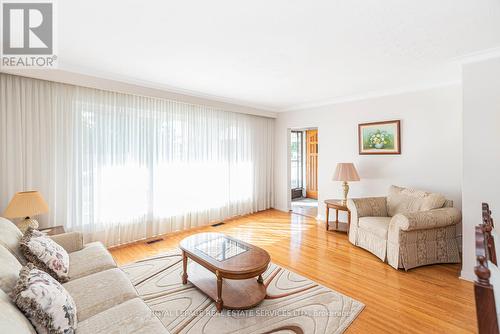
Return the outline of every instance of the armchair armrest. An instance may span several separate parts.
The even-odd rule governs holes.
[[[369,216],[385,217],[387,216],[387,212],[386,197],[369,197],[365,198],[360,198],[352,199],[348,201],[347,205],[352,214],[358,218]]]
[[[62,247],[69,253],[71,253],[83,249],[83,234],[80,232],[67,232],[69,233],[64,233],[56,235],[50,236],[50,238]]]
[[[426,211],[398,214],[392,217],[389,228],[390,230],[397,228],[403,231],[409,231],[426,229],[430,229],[458,224],[462,217],[459,209],[451,207],[444,208],[436,209]]]

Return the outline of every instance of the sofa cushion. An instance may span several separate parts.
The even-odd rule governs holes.
[[[80,250],[84,248],[83,239],[83,233],[75,231],[73,232],[68,232],[60,234],[52,235],[51,234],[50,238],[62,247],[69,253],[75,252]]]
[[[77,316],[80,321],[87,319],[94,315],[126,301],[137,297],[137,292],[125,274],[120,269],[116,268],[104,271],[69,281],[63,285],[73,298],[75,302],[78,311]]]
[[[22,265],[26,264],[26,260],[23,255],[20,249],[19,244],[20,240],[23,236],[22,232],[18,229],[16,225],[6,218],[0,217],[0,244],[7,248],[10,252],[14,254],[18,260]]]
[[[358,227],[382,239],[387,240],[388,231],[390,220],[391,222],[391,217],[364,217],[359,218]]]
[[[75,279],[99,272],[117,267],[116,263],[111,255],[100,242],[94,242],[85,245],[83,249],[69,254],[70,263],[69,272],[70,279]]]
[[[413,189],[394,186],[390,186],[389,193],[387,199],[387,203],[388,215],[392,217],[397,214],[402,213],[425,211],[440,208],[445,204],[446,200],[444,196],[440,194],[432,193]]]
[[[0,289],[0,333],[32,334],[36,334],[35,330],[28,319],[24,315],[10,299],[8,295]]]
[[[21,270],[22,266],[14,255],[4,247],[0,245],[0,289],[6,293],[10,293],[13,289],[19,277],[19,271]]]
[[[72,298],[63,286],[48,274],[34,267],[33,263],[28,263],[27,266],[23,267],[19,275],[19,279],[14,289],[11,294],[12,299],[27,317],[36,329],[38,333],[60,333],[73,334],[76,328],[77,322],[75,304]]]
[[[169,333],[168,331],[147,305],[140,298],[134,298],[95,315],[79,323],[77,334],[113,333]]]
[[[69,273],[69,255],[63,248],[54,241],[39,231],[30,227],[25,233],[20,242],[20,247],[26,259],[42,271],[44,271],[60,282],[65,282],[69,280],[68,271]]]

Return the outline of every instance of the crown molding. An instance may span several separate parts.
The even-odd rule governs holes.
[[[208,106],[221,109],[226,111],[242,113],[273,118],[277,117],[276,111],[271,108],[227,98],[193,91],[176,88],[143,80],[139,80],[128,77],[102,72],[88,70],[78,67],[60,64],[59,69],[22,70],[16,70],[3,68],[0,72],[38,79],[57,82],[91,88],[111,91],[120,93],[175,100],[181,102]]]
[[[307,109],[311,109],[325,106],[349,102],[353,102],[363,100],[401,94],[428,90],[448,86],[461,85],[461,80],[456,80],[454,81],[449,81],[431,84],[412,86],[394,89],[375,91],[367,93],[356,94],[337,97],[330,99],[294,105],[283,109],[277,110],[278,113],[287,112],[299,111]]]
[[[478,62],[494,58],[500,58],[500,47],[494,47],[496,48],[491,48],[474,52],[461,56],[453,58],[452,61],[461,64],[466,64],[471,63]]]
[[[328,99],[296,104],[285,108],[275,108],[244,102],[237,100],[173,87],[156,83],[113,74],[88,70],[73,66],[63,65],[64,69],[44,70],[2,70],[1,72],[39,79],[52,81],[92,88],[112,91],[129,94],[169,99],[187,103],[205,105],[228,111],[248,114],[272,118],[276,118],[279,113],[297,111],[342,103],[351,102],[387,96],[408,93],[461,84],[461,80],[449,81],[437,83],[431,83],[420,85],[341,96]],[[458,63],[464,63],[482,60],[500,56],[500,48],[494,48],[471,54],[452,60]]]

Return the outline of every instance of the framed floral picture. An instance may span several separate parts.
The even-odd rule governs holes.
[[[358,126],[359,148],[359,155],[378,154],[401,154],[401,143],[400,120],[394,120],[392,121],[377,122],[360,124]]]

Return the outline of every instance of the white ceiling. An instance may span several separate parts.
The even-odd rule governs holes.
[[[277,111],[294,109],[377,92],[430,86],[460,81],[460,67],[457,62],[460,57],[482,50],[500,47],[500,0],[254,0],[248,1],[226,0],[152,0],[148,1],[126,0],[59,0],[58,5],[58,45],[59,67],[65,70],[125,81]]]

